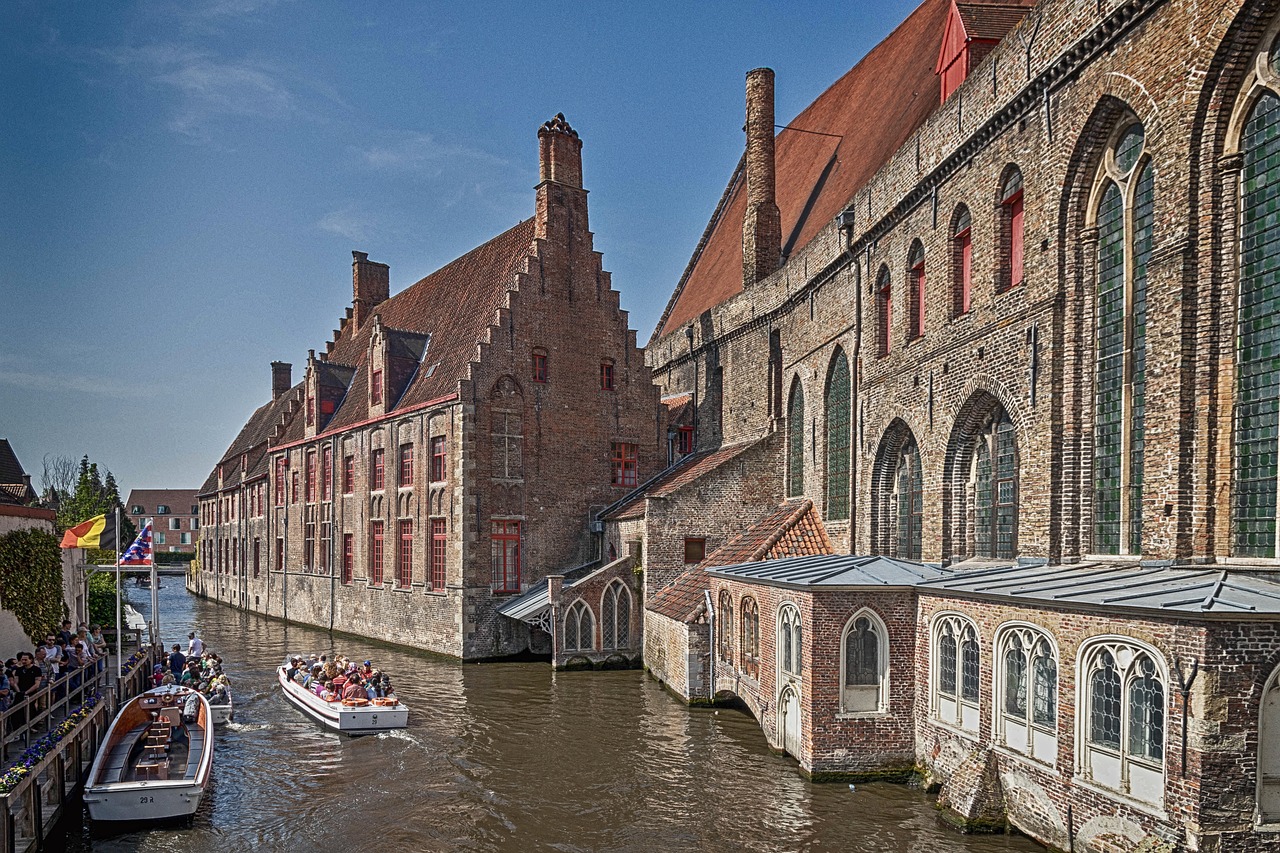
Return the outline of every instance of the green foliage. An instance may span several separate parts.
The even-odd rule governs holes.
[[[81,459],[79,477],[73,493],[61,495],[57,519],[58,531],[63,531],[95,516],[114,512],[117,508],[121,508],[120,549],[125,550],[137,536],[136,526],[123,514],[123,507],[114,475],[107,469],[105,483],[102,478],[97,463],[91,463],[87,455]],[[114,555],[105,562],[114,563]]]
[[[116,600],[116,584],[114,571],[98,571],[88,577],[88,596],[89,620],[91,624],[97,624],[114,629],[116,622],[114,607]],[[122,600],[127,601],[122,582]]]
[[[58,536],[45,531],[30,529],[12,531],[0,537],[0,604],[15,615],[24,630],[33,641],[58,627],[64,615],[62,562]]]

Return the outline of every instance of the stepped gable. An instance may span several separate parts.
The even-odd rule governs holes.
[[[424,362],[394,408],[401,409],[454,394],[488,327],[494,323],[507,291],[512,289],[533,244],[534,221],[531,217],[431,274],[373,308],[385,327],[393,331],[431,335]],[[357,367],[351,385],[352,389],[368,388],[368,352],[372,323],[367,323],[335,344],[329,360]],[[349,392],[325,431],[349,427],[369,418],[368,394]]]
[[[728,462],[759,442],[753,441],[723,447],[716,450],[686,456],[605,510],[600,517],[607,520],[621,520],[639,518],[644,514],[644,499],[651,497],[666,497],[705,474]]]
[[[705,603],[703,591],[709,588],[708,568],[800,556],[827,556],[835,553],[822,522],[809,499],[786,501],[749,528],[711,553],[696,567],[685,572],[654,594],[646,608],[675,620],[689,622],[696,619]]]
[[[776,135],[776,201],[781,215],[783,260],[799,251],[839,214],[854,195],[901,146],[939,105],[939,88],[935,68],[945,24],[951,9],[950,0],[925,0],[905,21],[788,124],[811,133],[784,129]],[[740,163],[655,332],[656,340],[742,291],[742,237],[746,200],[745,174]]]

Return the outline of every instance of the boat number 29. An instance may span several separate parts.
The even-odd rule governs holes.
[[[141,796],[139,800],[140,804],[147,804],[154,803],[154,797],[150,796]]]
[[[372,716],[371,714],[371,724],[376,726],[377,722],[377,714],[373,714]]]

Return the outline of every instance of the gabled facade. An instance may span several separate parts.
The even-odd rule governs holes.
[[[277,368],[276,399],[255,414],[206,484],[206,499],[213,512],[204,531],[198,591],[233,604],[295,621],[352,632],[472,660],[545,647],[549,639],[519,621],[500,619],[496,608],[567,565],[578,565],[600,556],[589,518],[666,464],[666,428],[648,368],[592,242],[581,170],[581,140],[561,115],[539,129],[541,173],[532,217],[391,297],[389,268],[353,252],[353,302],[325,350],[309,354],[302,382],[290,389],[287,365]]]

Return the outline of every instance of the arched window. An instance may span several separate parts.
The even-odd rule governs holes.
[[[852,713],[881,712],[887,708],[888,647],[887,633],[881,620],[870,610],[862,610],[846,624],[842,642],[842,655],[841,712]]]
[[[782,606],[779,610],[776,647],[778,651],[778,663],[781,673],[799,679],[802,675],[802,638],[800,613],[795,606],[787,604]]]
[[[1141,534],[1144,428],[1146,285],[1152,242],[1154,169],[1145,153],[1143,125],[1132,121],[1117,134],[1104,155],[1096,219],[1098,232],[1096,299],[1096,338],[1094,466],[1094,530],[1092,551],[1102,554],[1141,554]]]
[[[631,594],[621,582],[614,580],[604,591],[601,608],[602,620],[601,632],[603,649],[625,649],[630,648]]]
[[[907,337],[909,341],[923,336],[925,329],[926,292],[925,257],[923,244],[918,239],[913,242],[908,257],[908,302]]]
[[[727,591],[722,590],[719,595],[719,615],[720,619],[719,626],[718,647],[719,657],[721,661],[729,662],[733,661],[733,635],[734,609],[732,599]]]
[[[804,495],[804,444],[805,418],[804,395],[802,386],[798,380],[793,383],[788,408],[787,428],[788,432],[787,473],[787,492],[789,498]]]
[[[892,555],[903,559],[920,560],[922,552],[922,537],[923,497],[920,455],[914,439],[909,438],[903,445],[898,458],[894,479],[894,503],[897,518],[895,548]]]
[[[1003,408],[997,404],[982,422],[973,439],[968,488],[971,499],[973,537],[969,551],[971,556],[1011,559],[1015,556],[1017,524],[1016,506],[1018,479],[1018,464],[1014,428]]]
[[[892,304],[890,272],[887,266],[882,266],[876,280],[876,305],[877,349],[878,355],[882,357],[889,353],[891,340]]]
[[[564,647],[566,651],[587,651],[595,648],[592,613],[582,600],[578,600],[569,608],[564,620]]]
[[[1275,355],[1276,342],[1280,339],[1280,285],[1274,273],[1280,262],[1280,222],[1274,214],[1280,200],[1280,106],[1280,69],[1277,65],[1277,43],[1257,58],[1255,71],[1261,92],[1250,110],[1241,135],[1240,239],[1235,420],[1235,466],[1232,494],[1233,552],[1235,556],[1274,558],[1277,554],[1277,436],[1280,431],[1280,360]]]
[[[740,647],[742,671],[752,677],[758,677],[759,657],[759,620],[757,604],[753,598],[748,597],[743,599],[741,609],[741,642]]]
[[[1080,683],[1084,685],[1080,700],[1086,705],[1079,713],[1082,731],[1082,748],[1078,750],[1081,775],[1096,783],[1150,803],[1161,804],[1164,792],[1164,753],[1167,683],[1160,661],[1152,650],[1123,638],[1103,638],[1090,642],[1080,653]]]
[[[948,614],[939,617],[935,622],[933,636],[934,662],[933,671],[934,675],[933,706],[938,720],[972,731],[978,730],[981,674],[980,652],[976,629],[972,622],[960,615]]]
[[[954,213],[951,232],[952,286],[953,299],[952,304],[953,317],[969,313],[971,306],[972,256],[971,225],[971,217],[967,206],[959,205]]]
[[[1050,764],[1057,760],[1057,659],[1048,635],[1030,626],[1015,625],[1001,631],[996,641],[997,659],[995,707],[997,711],[997,731],[1000,742],[1007,747]]]
[[[1257,816],[1259,823],[1268,824],[1280,823],[1280,669],[1276,669],[1269,678],[1262,692],[1259,711]]]
[[[826,458],[825,472],[826,478],[826,520],[844,520],[850,518],[851,492],[851,381],[848,361],[842,349],[837,348],[829,366],[824,405],[825,414]]]
[[[999,218],[997,256],[999,260],[997,271],[997,290],[1002,292],[1021,285],[1024,279],[1023,262],[1024,255],[1023,248],[1024,231],[1023,214],[1023,177],[1017,166],[1010,166],[1006,170],[1001,186],[998,214]]]

